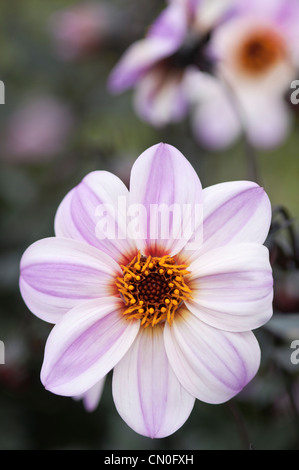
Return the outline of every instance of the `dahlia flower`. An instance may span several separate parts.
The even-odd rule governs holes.
[[[233,0],[171,0],[148,30],[146,37],[137,41],[129,47],[111,72],[108,82],[109,90],[114,93],[119,93],[133,87],[135,88],[134,99],[134,108],[140,118],[156,127],[161,127],[171,122],[177,122],[184,118],[189,108],[189,100],[185,90],[184,79],[191,65],[199,69],[209,67],[203,53],[203,48],[206,38],[206,34],[212,26],[218,22],[230,5]]]
[[[65,9],[56,11],[51,17],[49,27],[52,35],[55,52],[59,58],[66,60],[74,60],[85,56],[99,49],[106,40],[107,30],[109,27],[109,13],[106,4],[93,2],[84,2]]]
[[[113,369],[112,387],[114,403],[120,415],[131,428],[142,435],[159,438],[167,436],[179,429],[188,418],[196,399],[213,404],[225,402],[240,392],[257,373],[260,362],[260,347],[252,330],[262,326],[272,315],[272,275],[267,248],[263,245],[268,233],[271,217],[270,202],[263,189],[253,182],[241,181],[223,183],[203,189],[196,172],[179,150],[168,144],[157,144],[144,151],[134,164],[131,173],[130,190],[113,174],[103,171],[93,171],[65,196],[58,209],[55,219],[55,236],[35,242],[24,253],[21,262],[20,288],[24,300],[30,310],[41,319],[54,324],[47,341],[40,379],[46,389],[55,394],[73,397],[86,396]],[[165,210],[161,219],[153,209]],[[178,217],[175,209],[182,209],[184,217]],[[182,233],[181,229],[187,222],[189,229]]]
[[[75,121],[72,111],[66,103],[50,95],[41,95],[39,96],[32,96],[18,107],[9,117],[3,138],[4,149],[8,159],[14,162],[24,162],[31,163],[38,162],[42,160],[49,160],[64,150],[74,127]]]
[[[236,0],[233,14],[214,29],[208,46],[210,55],[213,59],[215,77],[193,73],[193,79],[185,88],[192,91],[192,101],[196,103],[193,121],[194,133],[209,148],[219,148],[227,146],[243,133],[252,144],[261,148],[272,148],[280,144],[286,136],[290,128],[292,115],[290,106],[286,102],[285,96],[293,80],[297,77],[299,60],[298,35],[299,13],[299,2],[295,0],[279,0],[261,1]],[[197,88],[197,93],[192,87]]]

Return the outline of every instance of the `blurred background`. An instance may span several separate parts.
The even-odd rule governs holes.
[[[291,342],[299,338],[299,123],[294,106],[294,121],[288,137],[278,146],[270,150],[254,150],[240,138],[226,150],[209,151],[193,138],[188,119],[157,129],[138,118],[134,113],[131,90],[116,97],[107,91],[107,80],[111,70],[129,45],[143,36],[148,27],[166,5],[162,0],[117,0],[78,3],[81,9],[77,15],[66,14],[74,7],[74,2],[63,0],[33,0],[29,2],[11,0],[0,4],[1,39],[0,78],[5,84],[5,104],[0,104],[0,243],[0,340],[5,344],[5,364],[0,364],[0,449],[245,449],[251,446],[256,449],[299,449],[299,365],[291,362]],[[267,242],[270,250],[275,280],[274,315],[270,323],[256,331],[262,349],[262,364],[257,376],[243,392],[230,403],[214,406],[197,401],[189,419],[181,429],[166,439],[152,440],[138,435],[121,420],[114,406],[111,393],[111,375],[107,380],[100,404],[94,412],[88,414],[81,403],[68,398],[56,396],[44,390],[39,377],[45,342],[52,327],[32,315],[24,304],[18,289],[19,261],[25,249],[36,240],[53,235],[53,223],[56,210],[63,196],[89,172],[97,169],[111,171],[128,184],[131,166],[140,153],[150,146],[161,141],[174,145],[188,158],[198,173],[204,187],[225,181],[251,179],[253,163],[260,183],[265,187],[273,206],[273,223]]]

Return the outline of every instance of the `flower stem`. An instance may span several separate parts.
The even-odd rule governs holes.
[[[299,251],[295,230],[295,219],[293,219],[286,208],[282,206],[278,206],[273,208],[273,217],[277,214],[282,216],[284,220],[284,224],[283,224],[279,227],[282,229],[286,229],[288,233],[293,256],[294,267],[299,270]]]
[[[235,422],[240,435],[242,441],[246,450],[253,450],[253,446],[249,438],[249,435],[242,415],[239,409],[234,402],[231,401],[227,403],[228,408]]]
[[[247,175],[248,179],[255,182],[261,186],[261,180],[258,169],[257,160],[256,150],[252,144],[251,144],[247,135],[247,124],[246,126],[247,119],[239,99],[230,83],[222,77],[223,83],[227,91],[231,104],[234,109],[241,124],[242,135],[244,140],[245,146],[245,155],[247,163]]]
[[[260,174],[259,174],[257,162],[256,149],[251,145],[246,136],[244,136],[245,142],[245,152],[247,163],[247,171],[248,179],[255,182],[260,185],[262,185],[261,180]]]

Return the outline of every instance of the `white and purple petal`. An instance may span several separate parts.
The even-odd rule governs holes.
[[[202,321],[218,329],[238,332],[251,330],[260,327],[271,318],[273,311],[272,303],[273,299],[273,281],[268,249],[263,245],[252,243],[241,243],[217,248],[206,252],[189,266],[192,294],[192,298],[185,302],[190,311]]]
[[[199,70],[190,67],[185,74],[184,81],[184,92],[193,108],[191,123],[193,133],[195,138],[200,144],[208,149],[217,150],[230,146],[239,136],[241,132],[241,126],[240,119],[236,111],[234,102],[227,88],[221,80],[207,73],[200,72]]]
[[[134,98],[134,105],[136,112],[140,118],[156,127],[162,127],[170,123],[180,121],[186,115],[188,107],[188,102],[182,84],[182,73],[179,71],[169,73],[167,66],[158,65],[150,70],[145,76],[140,79],[136,87]]]
[[[173,372],[166,355],[163,338],[163,327],[157,325],[153,328],[141,329],[134,343],[127,353],[114,369],[113,374],[113,396],[116,407],[120,415],[129,426],[138,433],[153,438],[161,438],[170,435],[183,425],[191,412],[194,404],[194,399],[181,385]]]
[[[20,289],[24,300],[30,310],[40,318],[51,323],[56,323],[62,315],[75,306],[90,299],[113,295],[113,284],[115,277],[122,273],[119,265],[108,255],[91,246],[76,240],[52,237],[35,242],[24,252],[20,266]]]
[[[101,398],[103,391],[104,386],[106,377],[105,377],[99,381],[83,394],[82,395],[78,395],[73,399],[78,400],[82,400],[85,410],[89,412],[93,412],[97,407]]]
[[[250,99],[245,96],[243,97],[241,105],[243,105],[244,117],[246,121],[244,130],[248,140],[255,148],[268,149],[272,149],[280,145],[284,140],[290,131],[292,120],[292,115],[290,109],[287,104],[281,96],[277,96],[262,97],[257,94]],[[279,77],[273,78],[274,83],[285,83]],[[281,70],[279,74],[287,78],[287,73]],[[292,80],[292,74],[287,79],[287,83],[290,84]],[[284,91],[287,88],[283,86]]]
[[[203,189],[203,223],[201,228],[200,226],[201,234],[202,246],[199,246],[198,251],[192,252],[184,251],[183,256],[191,262],[197,259],[200,255],[209,250],[226,245],[246,242],[259,243],[264,243],[268,234],[272,217],[271,203],[264,189],[255,183],[248,181],[235,181],[231,182],[221,183]]]
[[[232,145],[241,134],[241,128],[239,119],[227,96],[223,94],[210,100],[206,100],[196,106],[192,115],[192,120],[191,124],[193,133],[196,140],[205,148],[213,151],[227,148]]]
[[[237,181],[233,182],[222,183],[205,188],[203,192],[203,250],[232,243],[249,242],[264,243],[269,231],[272,216],[271,203],[264,189],[255,183],[248,181]]]
[[[111,297],[90,300],[69,311],[53,328],[46,343],[44,360],[41,372],[41,380],[46,389],[56,394],[66,396],[74,396],[84,394],[103,378],[112,369],[128,350],[133,342],[140,328],[139,321],[134,320],[128,321],[123,316],[123,304],[121,300]]]
[[[177,314],[171,327],[166,323],[164,331],[165,348],[171,365],[179,381],[188,392],[201,401],[213,404],[223,403],[229,400],[239,393],[254,377],[260,365],[260,350],[259,345],[252,331],[239,333],[226,332],[212,327],[203,322],[187,310],[182,309]]]
[[[146,150],[136,161],[131,171],[130,190],[130,208],[135,210],[135,224],[139,229],[139,233],[136,229],[136,243],[141,251],[147,255],[162,256],[166,254],[174,255],[180,251],[194,235],[201,221],[200,217],[196,217],[197,213],[201,214],[202,204],[202,190],[200,181],[194,169],[181,153],[173,146],[161,143],[153,146]]]
[[[170,4],[161,14],[149,29],[147,37],[136,42],[129,47],[112,71],[109,78],[108,83],[109,89],[115,93],[121,92],[128,88],[132,87],[154,65],[173,54],[181,45],[185,37],[187,30],[187,15],[184,7],[179,4]]]
[[[268,19],[274,21],[278,23],[282,21],[290,12],[294,12],[296,9],[296,3],[298,11],[298,2],[295,0],[269,0],[262,2],[258,0],[252,0],[249,2],[245,0],[239,0],[236,3],[235,13],[238,15],[251,16]]]
[[[127,206],[128,190],[123,182],[117,177],[110,172],[102,171],[94,171],[85,176],[82,181],[65,196],[58,208],[55,219],[55,232],[57,237],[66,237],[83,241],[93,246],[106,253],[119,262],[128,262],[133,254],[135,247],[129,242],[126,231],[126,212]]]

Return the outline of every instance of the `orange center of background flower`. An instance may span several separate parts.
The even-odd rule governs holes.
[[[189,273],[186,269],[188,265],[176,264],[175,258],[169,256],[159,257],[143,256],[139,253],[127,266],[121,266],[123,271],[123,276],[117,278],[116,284],[120,294],[127,308],[123,312],[127,319],[140,319],[142,326],[146,327],[150,325],[154,326],[159,323],[167,321],[171,326],[176,311],[183,301],[190,297],[191,292],[184,279],[184,275]]]
[[[238,52],[237,62],[243,71],[248,74],[255,75],[259,75],[269,71],[274,66],[286,58],[287,51],[286,50],[284,41],[276,31],[266,30],[259,30],[255,31],[241,43]]]

